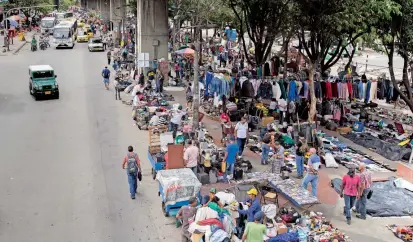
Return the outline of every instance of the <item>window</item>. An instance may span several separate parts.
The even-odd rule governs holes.
[[[41,27],[46,28],[50,28],[54,27],[54,20],[42,20],[41,23]]]
[[[54,77],[53,71],[38,71],[36,72],[32,72],[33,76],[34,79],[41,78],[49,78]]]
[[[69,38],[71,36],[70,33],[70,29],[68,28],[57,28],[59,29],[55,29],[53,35],[54,38],[59,39]]]
[[[102,40],[100,39],[92,39],[91,42],[94,43],[102,43]]]

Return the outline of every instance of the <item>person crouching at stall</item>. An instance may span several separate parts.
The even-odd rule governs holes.
[[[267,231],[266,227],[262,222],[262,221],[264,217],[264,212],[260,211],[254,215],[254,221],[252,222],[248,222],[245,229],[242,239],[242,242],[262,242],[264,241],[263,236],[266,235],[266,231]]]
[[[195,197],[190,197],[189,200],[189,205],[181,207],[176,216],[176,218],[180,220],[182,225],[182,229],[181,234],[182,242],[190,242],[191,240],[191,234],[188,230],[189,226],[189,220],[193,218],[195,216],[197,209],[198,199]]]
[[[284,161],[285,157],[284,152],[284,147],[277,141],[272,140],[274,151],[274,153],[271,158],[271,172],[277,174],[281,174],[281,168],[285,166]]]
[[[248,208],[247,210],[243,210],[239,208],[238,209],[238,213],[241,215],[246,215],[247,217],[247,221],[249,222],[253,222],[254,220],[254,216],[257,212],[261,211],[261,206],[260,201],[257,196],[258,194],[258,192],[256,188],[252,188],[247,192],[248,196],[249,197],[242,202],[248,206]]]
[[[208,199],[206,203],[204,202],[203,206],[209,206],[207,205],[211,202],[215,203],[221,208],[225,207],[224,206],[220,200],[216,195],[217,191],[214,187],[210,189]]]

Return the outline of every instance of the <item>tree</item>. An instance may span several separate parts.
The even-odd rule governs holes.
[[[246,58],[249,63],[259,66],[265,63],[271,51],[274,42],[281,30],[285,15],[287,13],[289,1],[287,0],[227,0],[236,17],[240,24],[240,33],[246,32],[253,43],[255,48],[255,60],[251,59],[248,54],[248,49],[246,46],[245,39],[243,34],[240,35],[243,45]]]
[[[408,79],[408,70],[413,54],[413,0],[395,0],[392,2],[398,6],[398,8],[391,12],[391,17],[388,19],[382,19],[377,26],[377,33],[384,47],[385,52],[388,57],[388,61],[390,77],[394,87],[399,93],[401,97],[413,112],[413,97],[411,89],[413,83]],[[403,73],[401,83],[395,78],[393,59],[395,54],[399,54],[403,59]]]
[[[5,10],[6,11],[13,8],[26,7],[36,6],[47,5],[52,5],[51,1],[49,0],[8,0],[10,1],[3,5]],[[40,8],[36,8],[35,11],[36,13],[40,12],[42,13],[46,13],[50,11],[52,11],[53,7],[44,7]],[[31,9],[25,8],[20,10],[27,16],[31,15],[30,14]]]
[[[314,94],[314,74],[317,69],[322,73],[337,63],[349,44],[355,47],[355,43],[360,36],[371,31],[371,26],[388,17],[395,7],[390,0],[378,0],[374,1],[368,0],[294,0],[299,10],[300,19],[297,20],[299,24],[298,38],[302,49],[300,49],[309,65],[310,92],[311,102],[309,120],[312,121],[316,113],[316,98]],[[348,66],[356,49],[353,47],[353,51],[350,55]],[[335,47],[335,51],[331,52],[331,47]],[[330,58],[325,58],[330,54]]]

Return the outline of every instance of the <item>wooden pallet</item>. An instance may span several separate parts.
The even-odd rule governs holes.
[[[161,150],[160,135],[160,134],[164,133],[168,131],[168,127],[166,126],[150,126],[152,127],[148,127],[149,135],[149,151],[151,154],[159,152]]]

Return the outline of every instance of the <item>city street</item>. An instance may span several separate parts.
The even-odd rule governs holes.
[[[77,44],[74,49],[48,49],[44,51],[30,52],[28,43],[18,54],[0,57],[1,74],[0,91],[0,133],[2,150],[0,157],[0,241],[16,242],[43,241],[103,242],[108,241],[179,241],[180,236],[170,236],[176,232],[174,219],[165,219],[162,213],[157,183],[151,179],[151,168],[146,158],[147,142],[147,132],[140,131],[131,124],[130,108],[115,100],[114,92],[105,90],[100,74],[106,63],[106,53],[88,53],[87,44]],[[35,101],[29,93],[29,83],[28,66],[48,63],[54,68],[60,88],[60,100]],[[126,173],[121,168],[121,162],[126,153],[128,145],[133,145],[141,158],[143,170],[143,180],[136,200],[130,200]]]

